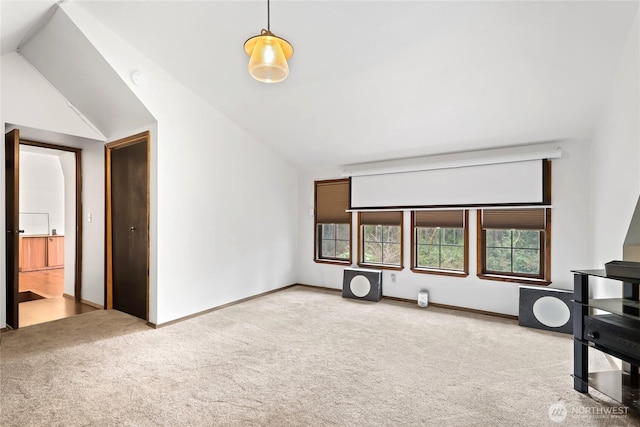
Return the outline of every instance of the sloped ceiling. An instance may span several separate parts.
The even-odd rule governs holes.
[[[242,48],[244,41],[266,25],[266,2],[87,2],[81,4],[91,13],[253,135],[297,163],[312,168],[406,156],[511,145],[588,136],[592,130],[638,7],[637,2],[575,2],[287,1],[271,1],[271,30],[290,41],[295,49],[289,78],[280,84],[268,85],[253,81],[246,71],[248,60]]]
[[[2,112],[5,123],[18,124],[21,130],[25,127],[35,126],[43,130],[77,136],[95,140],[104,141],[105,137],[85,118],[81,117],[69,104],[67,99],[24,58],[14,51],[2,56],[0,87]],[[21,137],[26,138],[22,131]]]
[[[638,9],[638,2],[529,2],[343,1],[271,1],[271,30],[294,44],[290,76],[283,83],[268,85],[254,81],[246,71],[248,60],[242,48],[244,41],[266,27],[266,1],[89,1],[77,0],[81,6],[260,141],[264,142],[295,164],[305,168],[333,167],[351,163],[532,143],[569,138],[589,138],[606,95],[610,90],[617,62]],[[51,56],[47,61],[61,61]]]
[[[49,2],[33,2],[41,8],[23,5],[22,1],[8,8],[3,2],[2,22],[11,22],[17,29],[23,21],[23,29],[28,29],[19,38],[17,30],[10,33],[7,41],[3,40],[3,52],[12,48],[19,49],[19,53],[37,69],[98,131],[108,139],[115,138],[154,122],[154,118],[95,48],[62,10]],[[28,18],[30,12],[39,19],[36,23]],[[15,19],[11,15],[12,10],[17,10]]]
[[[154,122],[154,118],[95,48],[62,10],[58,9],[53,15],[49,23],[22,47],[21,53],[79,110],[108,138],[123,136],[125,132],[131,131]]]
[[[22,41],[26,37],[31,33],[36,31],[39,23],[44,22],[47,15],[56,4],[56,0],[38,1],[3,1],[0,1],[0,16],[2,19],[0,27],[1,34],[0,41],[0,53],[3,55],[7,53],[15,52]]]

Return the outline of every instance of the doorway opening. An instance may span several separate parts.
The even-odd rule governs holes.
[[[20,140],[20,200],[19,285],[19,326],[23,327],[71,316],[97,309],[75,299],[81,293],[81,282],[79,287],[80,293],[76,289],[76,252],[75,241],[77,230],[76,217],[78,198],[77,177],[81,175],[81,155],[80,150]]]
[[[10,154],[5,165],[6,182],[7,269],[7,326],[13,329],[54,320],[97,309],[81,301],[82,245],[82,209],[81,200],[82,158],[80,149],[20,139],[19,130],[15,129],[5,136],[5,152]]]

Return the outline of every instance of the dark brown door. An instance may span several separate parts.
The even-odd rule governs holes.
[[[142,141],[110,149],[111,179],[112,275],[112,286],[113,308],[143,319],[148,320],[148,244],[149,238],[148,209],[148,144],[146,138]]]
[[[15,129],[5,135],[5,184],[6,206],[5,219],[6,217],[6,326],[16,329],[18,328],[19,282],[19,182],[19,130]]]

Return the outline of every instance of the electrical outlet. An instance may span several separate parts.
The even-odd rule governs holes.
[[[390,274],[391,280],[394,284],[396,281],[396,273],[392,273]]]

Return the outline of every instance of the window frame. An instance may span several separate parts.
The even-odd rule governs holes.
[[[540,207],[545,210],[544,214],[545,222],[544,230],[537,230],[540,234],[540,257],[541,273],[536,275],[521,273],[497,272],[486,269],[486,231],[483,225],[482,217],[483,213],[483,209],[478,209],[477,214],[477,275],[480,279],[546,286],[552,283],[551,278],[551,208],[547,207]],[[512,230],[522,230],[518,228],[512,228]]]
[[[317,223],[316,226],[316,261],[321,262],[351,263],[351,224],[343,223]],[[347,241],[349,245],[349,259],[343,258],[321,256],[323,243],[325,241],[333,241],[337,247],[337,242],[342,242]],[[328,238],[324,238],[321,230],[324,225],[332,225],[335,227],[334,232],[334,237],[330,239]],[[348,239],[338,239],[337,236],[338,235],[337,228],[338,225],[348,225]]]
[[[419,227],[416,226],[416,211],[411,211],[411,271],[415,273],[440,275],[458,277],[467,277],[469,274],[469,212],[468,208],[463,210],[463,227],[462,227],[464,243],[464,270],[453,270],[433,268],[423,267],[418,266],[418,239],[417,235]],[[441,227],[444,228],[453,228],[451,227]]]
[[[348,211],[348,222],[318,222],[318,185],[345,184],[347,185],[347,196],[350,191],[350,181],[348,177],[343,179],[320,180],[314,181],[314,262],[325,264],[348,265],[352,264],[353,249],[352,228],[352,213]],[[348,224],[349,246],[349,258],[347,259],[321,257],[322,241],[322,233],[320,230],[322,224]],[[349,209],[348,203],[344,210]]]
[[[400,214],[400,223],[397,225],[393,224],[376,224],[383,226],[400,226],[400,260],[399,265],[391,264],[364,262],[364,238],[363,227],[366,225],[377,225],[375,224],[362,224],[361,218],[362,212],[358,212],[357,217],[358,241],[358,266],[367,268],[378,269],[382,269],[400,271],[404,269],[404,211],[389,211]]]

